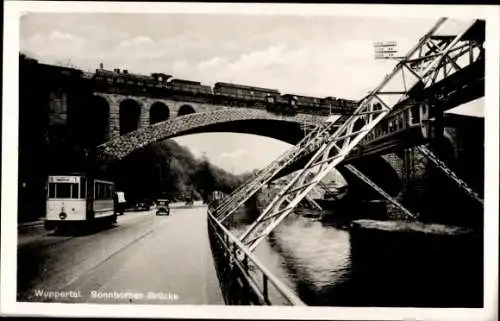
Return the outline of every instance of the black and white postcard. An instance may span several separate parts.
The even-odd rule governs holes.
[[[1,311],[3,315],[94,317],[157,317],[295,319],[494,320],[498,306],[498,187],[499,23],[498,6],[449,6],[244,3],[52,2],[6,1],[4,25],[2,132],[2,218]]]

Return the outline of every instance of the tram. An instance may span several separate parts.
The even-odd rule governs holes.
[[[46,230],[52,230],[58,228],[83,225],[88,226],[99,221],[112,224],[116,221],[116,213],[114,207],[114,201],[115,187],[113,182],[94,178],[88,175],[82,174],[76,174],[74,175],[48,175],[47,190],[46,214],[44,222],[44,226]]]

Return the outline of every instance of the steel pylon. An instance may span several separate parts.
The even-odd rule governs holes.
[[[356,168],[352,165],[346,165],[346,168],[352,173],[362,180],[380,194],[394,205],[400,209],[405,215],[411,219],[417,219],[418,215],[418,214],[413,213],[406,208],[394,198],[391,196],[376,184],[363,174]]]
[[[313,152],[322,145],[321,137],[326,137],[335,128],[339,127],[342,123],[346,121],[347,117],[341,116],[332,122],[327,122],[321,126],[317,126],[311,131],[296,145],[284,153],[265,168],[260,171],[222,200],[213,211],[217,217],[218,221],[222,223],[226,220],[241,206],[252,196],[267,184],[271,180],[283,169],[297,160]],[[312,200],[308,200],[315,206],[320,208],[318,204]]]
[[[430,30],[397,64],[391,73],[386,76],[381,83],[362,100],[353,115],[348,118],[333,134],[321,135],[329,131],[320,130],[322,126],[312,132],[317,136],[310,139],[320,141],[321,145],[317,151],[303,169],[299,171],[281,191],[274,198],[256,220],[240,237],[241,242],[251,250],[255,249],[261,240],[270,234],[295,208],[306,195],[334,168],[338,165],[379,122],[397,106],[399,102],[408,97],[410,92],[416,88],[424,88],[432,85],[439,77],[440,73],[445,78],[458,71],[466,65],[471,64],[482,55],[482,47],[464,36],[478,21],[469,22],[457,35],[444,37],[437,32],[447,19],[442,17]],[[457,62],[465,54],[469,55],[470,59]],[[478,47],[480,52],[471,48]]]
[[[454,181],[468,196],[474,199],[483,205],[483,200],[475,191],[470,188],[466,182],[461,179],[443,162],[430,150],[424,146],[418,146],[417,149],[420,152],[430,160],[431,160],[434,165],[439,169],[448,177]]]

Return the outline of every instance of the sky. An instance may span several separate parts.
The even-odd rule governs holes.
[[[353,99],[361,99],[394,67],[394,60],[374,60],[373,41],[397,41],[399,50],[402,55],[435,23],[435,19],[417,19],[399,18],[271,15],[217,14],[123,14],[101,13],[28,13],[21,18],[20,39],[20,50],[42,62],[54,64],[68,65],[88,71],[95,71],[101,61],[106,69],[126,69],[130,72],[148,74],[155,72],[162,72],[173,75],[177,78],[195,80],[210,85],[220,81],[277,89],[281,92],[322,97],[331,96]],[[290,145],[271,139],[251,135],[215,133],[201,134],[175,138],[177,142],[189,148],[197,156],[205,155],[218,166],[235,173],[239,173],[264,166],[286,150]],[[482,106],[475,108],[482,116]]]

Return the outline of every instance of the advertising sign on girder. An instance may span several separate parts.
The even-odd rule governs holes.
[[[395,41],[388,41],[384,42],[375,42],[373,43],[374,47],[375,59],[392,59],[396,58],[396,54],[398,53],[397,46],[397,42]]]

